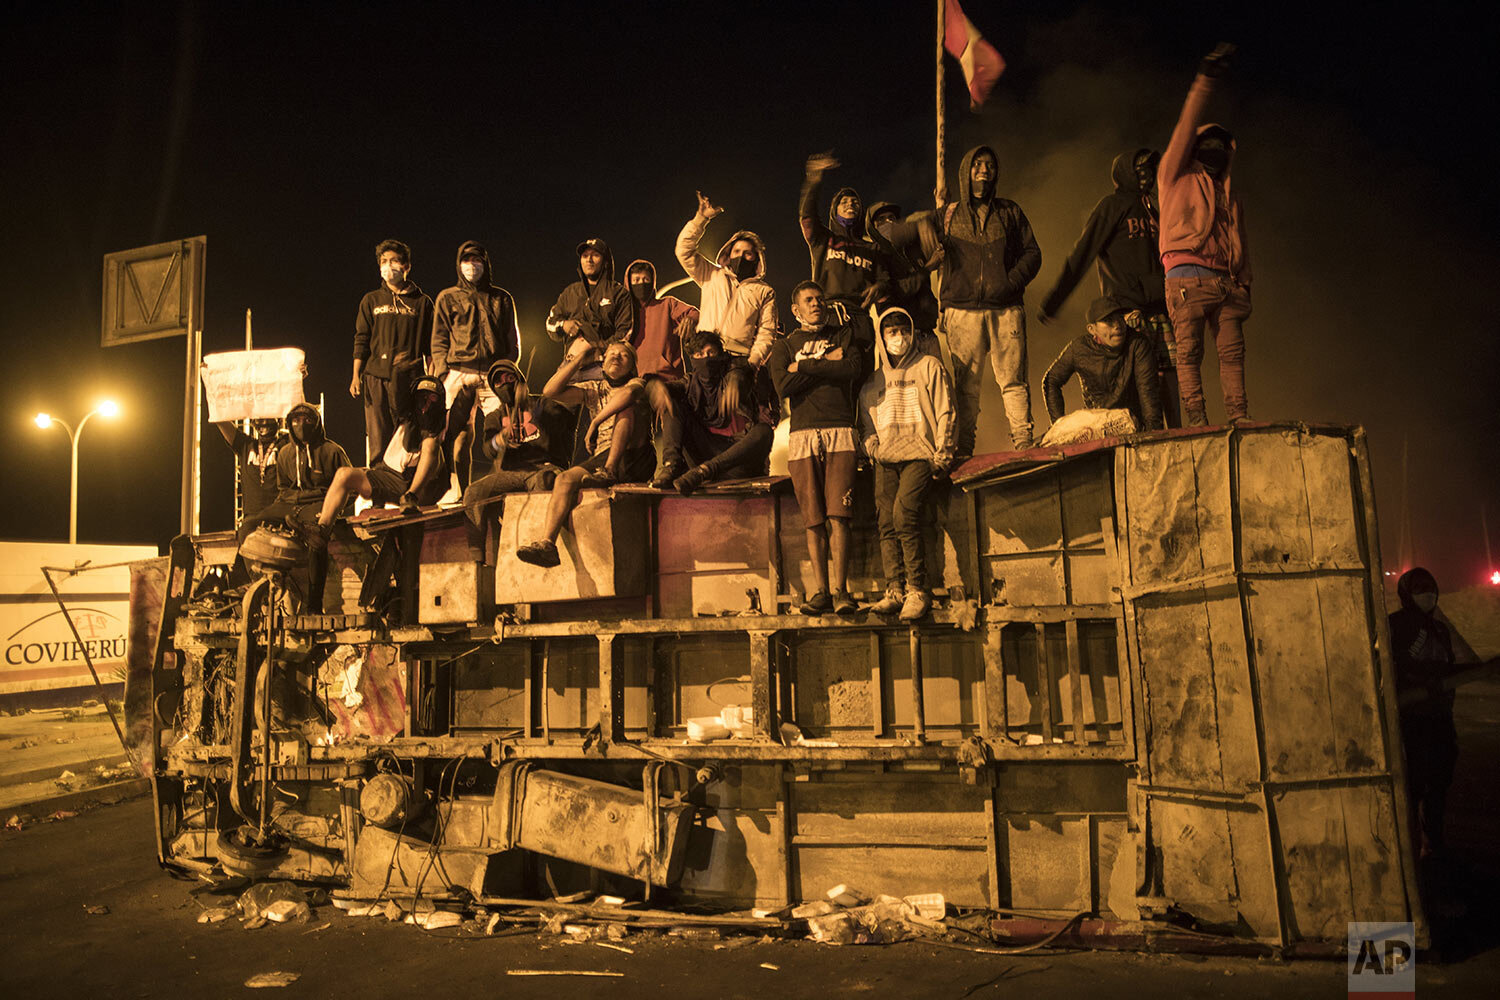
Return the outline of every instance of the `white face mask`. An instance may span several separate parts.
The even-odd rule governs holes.
[[[461,264],[460,271],[466,281],[475,282],[484,274],[484,267],[482,263],[475,261],[466,261]]]
[[[904,357],[911,347],[911,338],[907,335],[885,334],[885,345],[888,353],[894,360]]]
[[[398,263],[388,262],[380,266],[380,274],[383,281],[388,284],[399,285],[404,282],[405,274],[405,267]]]
[[[1430,592],[1424,592],[1413,595],[1413,602],[1423,613],[1430,614],[1435,608],[1438,601],[1438,595]]]

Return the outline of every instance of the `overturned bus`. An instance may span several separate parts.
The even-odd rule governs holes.
[[[171,868],[326,881],[353,899],[517,900],[594,889],[666,903],[776,909],[844,883],[874,894],[942,893],[948,904],[1043,918],[1092,914],[1098,927],[1168,922],[1276,947],[1344,941],[1348,921],[1414,921],[1425,940],[1408,827],[1369,466],[1362,430],[1341,426],[1266,423],[1172,431],[973,459],[955,473],[932,526],[937,607],[911,627],[869,614],[807,618],[790,611],[810,578],[797,504],[782,478],[723,484],[687,497],[628,487],[587,492],[560,540],[561,566],[539,569],[510,556],[544,514],[544,494],[499,497],[487,565],[467,561],[462,513],[367,512],[335,533],[324,615],[297,614],[298,573],[267,557],[258,580],[240,591],[217,585],[236,552],[231,534],[176,539],[170,557],[135,564],[127,703],[131,737],[152,769],[160,861]],[[868,487],[859,508],[849,587],[873,600],[884,590]]]

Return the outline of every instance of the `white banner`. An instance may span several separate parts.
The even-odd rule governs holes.
[[[303,402],[304,352],[294,348],[214,353],[204,357],[201,372],[207,398],[209,421],[216,422],[263,418],[283,418],[293,405]]]

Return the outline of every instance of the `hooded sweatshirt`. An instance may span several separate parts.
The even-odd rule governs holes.
[[[1090,263],[1096,259],[1101,293],[1136,309],[1157,313],[1165,313],[1164,274],[1158,248],[1158,222],[1143,192],[1135,166],[1136,157],[1152,151],[1140,148],[1117,156],[1110,167],[1115,191],[1097,202],[1051,290],[1043,298],[1040,309],[1042,316],[1054,316],[1081,280]]]
[[[858,400],[859,431],[866,455],[875,461],[889,463],[922,460],[944,469],[953,461],[956,435],[956,425],[950,376],[940,360],[936,337],[917,333],[914,322],[913,343],[902,358],[894,361],[887,355],[883,336],[876,334],[875,349],[880,358],[880,366],[865,383]],[[906,310],[895,306],[880,313],[876,322],[877,331],[888,316],[898,314],[914,320]]]
[[[627,284],[625,294],[630,301],[634,316],[629,341],[637,351],[638,371],[641,375],[660,374],[682,377],[684,370],[680,338],[677,333],[678,325],[686,319],[699,320],[699,309],[670,295],[652,298],[644,303],[635,300]],[[650,269],[652,289],[657,285],[656,269],[650,261],[638,258],[627,267],[626,276],[638,266]]]
[[[701,288],[699,328],[719,333],[727,352],[746,357],[754,365],[762,364],[768,356],[777,331],[777,321],[774,291],[765,279],[766,263],[764,244],[758,235],[748,230],[737,231],[721,248],[713,262],[697,252],[708,222],[696,215],[685,224],[678,237],[674,253],[687,274]],[[749,240],[757,249],[757,269],[755,275],[743,280],[736,278],[727,265],[730,248],[740,239]]]
[[[1248,286],[1252,278],[1243,209],[1230,181],[1236,143],[1229,141],[1230,158],[1220,178],[1214,179],[1193,155],[1199,136],[1221,126],[1200,122],[1215,81],[1200,73],[1194,80],[1157,172],[1160,207],[1159,249],[1165,271],[1180,264],[1194,264],[1231,273],[1239,283]]]
[[[310,414],[311,421],[306,430],[306,442],[299,442],[294,435],[277,453],[278,502],[295,505],[320,504],[326,495],[333,476],[338,469],[350,466],[351,462],[341,446],[327,439],[317,409],[306,403],[298,403],[288,411],[286,422],[290,428],[292,416],[301,412]]]
[[[758,422],[775,427],[776,415],[768,402],[759,398],[756,388],[757,381],[754,369],[743,359],[726,353],[711,359],[693,359],[693,370],[686,379],[685,394],[687,405],[693,416],[708,432],[722,437],[737,438]],[[739,393],[737,410],[727,413],[722,412],[721,401],[725,386],[732,382],[737,383]]]
[[[508,471],[533,471],[548,463],[565,468],[570,464],[576,417],[566,408],[551,398],[526,393],[524,401],[511,397],[517,405],[506,405],[502,396],[502,405],[485,417],[481,445],[483,456],[494,463],[494,469]],[[492,388],[498,372],[507,368],[518,378],[520,387],[525,385],[524,375],[513,362],[505,360],[494,363],[487,376]]]
[[[433,302],[414,282],[408,281],[400,292],[393,292],[384,283],[364,296],[360,302],[356,319],[353,352],[354,361],[365,361],[364,373],[381,379],[390,379],[394,371],[422,367],[429,350],[428,341],[433,325]]]
[[[1067,344],[1043,376],[1043,392],[1050,419],[1056,421],[1065,411],[1062,389],[1075,373],[1081,382],[1084,408],[1092,409],[1128,409],[1142,430],[1161,429],[1163,425],[1157,367],[1154,351],[1144,338],[1129,332],[1119,348],[1106,347],[1086,332]]]
[[[889,283],[889,304],[905,309],[913,319],[918,331],[929,331],[935,328],[938,318],[937,303],[932,291],[929,272],[906,252],[897,248],[876,229],[872,221],[881,211],[890,210],[901,216],[900,206],[884,201],[871,204],[865,211],[865,232],[880,253]]]
[[[492,270],[489,255],[483,246],[473,241],[467,241],[459,247],[456,257],[457,284],[442,291],[436,298],[431,342],[433,375],[441,378],[451,366],[482,371],[499,358],[518,359],[520,351],[520,339],[513,297],[506,290],[492,283]],[[483,258],[484,272],[477,282],[469,282],[462,276],[461,265],[463,256],[475,252]]]
[[[580,255],[587,246],[593,245],[603,256],[602,268],[597,279],[591,284],[583,273],[581,260],[576,270],[579,280],[567,285],[550,311],[546,321],[546,331],[554,341],[562,342],[569,339],[562,329],[563,321],[575,320],[580,324],[582,337],[595,347],[601,347],[610,341],[629,339],[633,325],[633,312],[628,288],[616,280],[612,251],[603,240],[593,239],[579,246]]]
[[[1437,592],[1437,585],[1431,573],[1422,567],[1415,567],[1399,577],[1397,591],[1402,608],[1390,614],[1388,619],[1398,689],[1428,687],[1440,683],[1455,658],[1451,633],[1445,623],[1416,605],[1413,595],[1419,589]],[[1451,718],[1455,693],[1449,691],[1400,708],[1401,717]]]
[[[960,161],[958,180],[959,198],[935,213],[921,213],[911,221],[887,225],[883,234],[899,248],[939,244],[942,249],[939,297],[942,308],[985,310],[1022,305],[1026,285],[1035,277],[1041,265],[1041,252],[1026,216],[1017,203],[991,193],[978,210],[971,198],[971,165],[981,151],[995,156],[993,148],[982,145],[969,150]]]
[[[820,182],[804,180],[799,201],[799,224],[811,257],[811,278],[822,286],[827,297],[857,308],[861,308],[867,289],[884,281],[884,268],[878,248],[867,238],[864,216],[859,214],[848,226],[835,214],[839,201],[847,195],[859,196],[852,187],[839,188],[829,208],[826,226],[815,217]],[[878,295],[888,297],[889,291],[882,288]]]

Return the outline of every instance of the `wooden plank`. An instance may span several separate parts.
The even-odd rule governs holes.
[[[549,671],[550,664],[551,642],[548,640],[543,642],[540,680],[541,692],[541,737],[547,743],[551,744],[550,725],[550,694]]]
[[[1073,741],[1080,746],[1087,743],[1083,714],[1081,656],[1078,624],[1076,620],[1071,620],[1065,623],[1065,630],[1070,688],[1070,705]]]
[[[981,716],[981,738],[990,741],[1007,739],[1004,665],[1001,638],[1004,626],[988,625],[985,629],[983,652],[984,660],[983,684],[985,709]]]
[[[1044,743],[1051,743],[1053,736],[1053,728],[1051,704],[1051,671],[1046,644],[1045,623],[1038,622],[1034,625],[1036,640],[1036,664],[1038,699],[1040,721]]]
[[[920,632],[916,627],[908,629],[912,690],[914,737],[919,743],[926,740],[926,730],[924,682],[921,657]]]
[[[884,733],[884,716],[883,677],[880,632],[872,631],[869,636],[870,689],[871,713],[871,724],[872,734],[879,739]]]
[[[761,739],[773,740],[780,729],[773,705],[772,676],[770,661],[769,641],[775,632],[751,631],[749,635],[750,646],[751,682],[751,692],[755,734]]]

